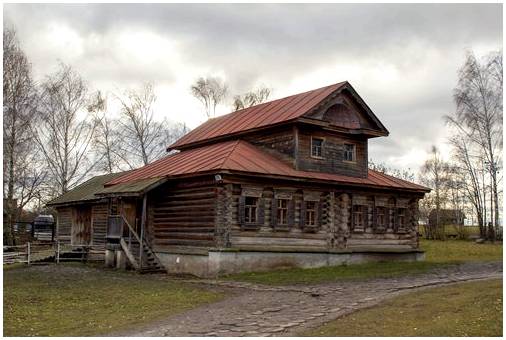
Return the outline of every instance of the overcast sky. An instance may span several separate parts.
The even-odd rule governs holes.
[[[391,136],[371,139],[369,157],[396,167],[418,170],[432,144],[442,144],[446,137],[442,116],[453,111],[452,90],[456,84],[457,70],[463,62],[465,49],[472,49],[479,55],[502,48],[502,4],[389,5],[349,4],[297,5],[281,4],[240,5],[110,4],[49,5],[41,4],[4,4],[4,24],[14,25],[37,79],[55,70],[58,59],[71,65],[88,81],[90,88],[107,92],[140,85],[148,80],[155,84],[158,98],[155,114],[184,122],[192,128],[204,121],[205,115],[200,103],[190,95],[189,86],[199,76],[219,76],[227,81],[233,94],[242,93],[260,84],[274,88],[273,99],[348,80],[389,130]],[[228,105],[219,108],[219,114],[229,113]]]

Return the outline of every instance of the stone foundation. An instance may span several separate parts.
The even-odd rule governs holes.
[[[178,274],[191,274],[200,277],[215,277],[220,275],[254,271],[266,271],[279,268],[295,267],[302,268],[316,268],[320,267],[383,261],[421,261],[425,259],[425,254],[422,250],[382,251],[316,252],[275,252],[253,251],[212,250],[202,254],[192,254],[159,252],[155,253],[169,273]]]

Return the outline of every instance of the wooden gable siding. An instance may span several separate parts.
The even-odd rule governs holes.
[[[148,198],[148,216],[147,237],[157,252],[175,246],[213,247],[215,243],[214,236],[215,232],[216,204],[216,189],[213,183],[181,183],[170,185],[166,185],[154,191]]]
[[[340,174],[355,177],[367,178],[368,166],[368,160],[367,139],[352,138],[319,130],[307,128],[300,128],[298,134],[298,146],[297,169],[301,170]],[[321,138],[324,139],[323,148],[322,150],[323,154],[321,159],[311,157],[311,137]],[[356,151],[356,158],[355,162],[348,162],[344,161],[344,143],[354,144]]]
[[[108,216],[108,203],[102,203],[100,204],[96,204],[92,206],[92,244],[98,246],[105,246],[106,240],[106,236]]]
[[[57,212],[56,238],[60,242],[66,244],[70,244],[71,242],[72,215],[72,207],[60,207],[56,208]]]
[[[259,132],[247,135],[243,139],[256,146],[262,147],[263,150],[273,155],[285,163],[294,164],[295,154],[295,137],[293,127],[289,126],[285,126],[280,128],[274,129],[268,132]]]
[[[333,98],[324,103],[316,110],[307,116],[327,122],[332,126],[351,129],[367,129],[372,130],[380,128],[378,127],[363,107],[357,103],[357,101],[350,92],[345,90]]]

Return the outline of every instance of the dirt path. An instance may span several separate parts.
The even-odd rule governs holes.
[[[362,308],[371,306],[401,293],[418,289],[474,280],[502,278],[502,262],[490,262],[486,263],[469,263],[437,270],[426,274],[386,279],[379,279],[356,281],[347,281],[307,286],[294,286],[274,287],[251,284],[217,281],[187,281],[192,284],[207,284],[230,290],[231,296],[219,302],[197,308],[144,327],[133,332],[113,334],[123,336],[283,336],[295,335],[305,329],[316,327],[323,323]]]

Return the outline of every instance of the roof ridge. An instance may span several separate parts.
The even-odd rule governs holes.
[[[232,154],[233,154],[235,150],[241,141],[244,141],[240,139],[235,139],[237,140],[234,140],[235,145],[232,148],[228,154],[224,159],[222,163],[219,165],[222,167],[224,167],[227,162]]]
[[[278,101],[292,97],[301,95],[309,93],[315,91],[323,90],[323,89],[338,85],[341,85],[348,82],[349,81],[343,81],[320,87],[315,89],[309,90],[294,94],[279,98],[256,104],[252,106],[240,109],[240,110],[233,111],[223,115],[216,117],[210,119],[215,120],[232,114],[241,112],[242,111],[254,108],[259,106],[264,105]]]
[[[192,144],[210,138],[218,137],[233,133],[244,131],[254,128],[267,126],[299,117],[313,109],[320,102],[311,103],[316,98],[322,100],[328,97],[332,93],[341,89],[349,83],[348,81],[343,81],[314,89],[272,100],[235,111],[216,117],[207,120],[168,146],[167,150],[177,149],[182,146]],[[287,103],[293,106],[293,101],[300,97],[296,107],[289,110],[286,107]],[[306,97],[311,96],[310,106]],[[258,116],[260,120],[253,119],[254,116]],[[279,107],[275,110],[274,111],[274,107]],[[247,123],[243,122],[245,118]]]

